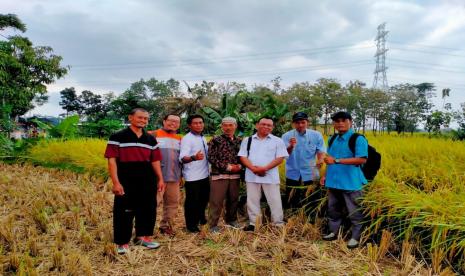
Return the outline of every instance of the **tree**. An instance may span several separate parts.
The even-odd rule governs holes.
[[[162,117],[161,115],[167,112],[170,107],[169,99],[180,95],[179,88],[179,82],[173,79],[170,79],[166,81],[162,81],[152,78],[148,80],[142,79],[134,83],[125,91],[121,95],[111,102],[111,112],[120,118],[125,119],[131,110],[138,107],[141,107],[147,110],[151,115],[149,126],[154,127],[155,121]]]
[[[291,111],[294,112],[299,111],[306,112],[313,127],[316,129],[318,122],[322,115],[323,98],[315,93],[314,87],[308,82],[301,83],[296,83],[292,85],[289,89],[283,91],[280,96],[282,102],[286,103]]]
[[[418,99],[417,100],[417,107],[419,111],[421,114],[421,119],[425,120],[426,118],[431,112],[430,112],[433,106],[431,99],[434,96],[435,86],[433,83],[421,83],[416,85],[415,85],[417,92],[416,94]]]
[[[372,130],[375,134],[376,131],[383,130],[388,124],[390,116],[389,104],[391,100],[390,95],[384,91],[379,89],[368,89],[366,92],[366,96],[369,100],[368,101],[368,108],[367,112],[368,116],[372,118],[373,122],[372,123]]]
[[[341,109],[344,109],[353,115],[354,128],[361,127],[364,134],[365,132],[366,124],[368,113],[369,103],[370,101],[367,94],[367,90],[365,87],[365,83],[358,81],[350,81],[344,88],[342,91],[344,93],[337,104]]]
[[[60,91],[61,100],[59,104],[66,112],[66,117],[70,114],[82,114],[82,112],[84,108],[81,103],[79,98],[77,95],[74,87],[69,87],[71,88],[65,88],[64,90]]]
[[[24,33],[26,30],[26,25],[14,14],[5,14],[7,15],[0,14],[0,30],[4,30],[6,28],[12,28],[20,31]]]
[[[91,91],[87,90],[84,90],[79,97],[79,101],[83,108],[83,112],[82,113],[87,116],[89,120],[95,120],[99,118],[102,113],[103,110],[102,97],[101,95],[95,94]]]
[[[428,115],[426,120],[425,129],[430,133],[439,134],[441,130],[441,127],[447,127],[450,123],[452,118],[452,114],[451,113],[437,110]]]
[[[53,48],[45,46],[38,46],[34,47],[31,41],[25,37],[17,36],[13,36],[4,41],[0,41],[0,103],[4,115],[6,110],[10,110],[8,116],[12,118],[18,115],[22,115],[35,106],[33,105],[43,103],[46,98],[47,89],[46,85],[50,84],[67,73],[67,68],[60,66],[62,58],[53,54]],[[8,27],[16,28],[24,32],[25,26],[17,17],[12,15],[0,15],[0,29],[3,30]]]
[[[401,84],[391,87],[390,92],[392,99],[390,108],[391,114],[391,124],[389,127],[393,126],[398,133],[406,132],[407,131],[413,133],[419,124],[427,119],[433,105],[430,100],[433,96],[432,92],[434,89],[434,84],[430,83],[424,83],[417,85],[407,84]]]
[[[330,117],[330,115],[336,111],[341,98],[341,86],[335,79],[329,79],[323,78],[316,81],[317,82],[313,87],[316,96],[320,98],[323,103],[322,107],[324,123],[324,134],[328,134],[328,128]]]

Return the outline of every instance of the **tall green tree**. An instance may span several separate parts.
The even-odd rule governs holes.
[[[425,98],[422,94],[420,97],[417,93],[417,86],[407,83],[397,85],[390,88],[390,91],[392,99],[390,107],[391,119],[390,127],[394,128],[397,133],[409,132],[413,133],[425,117],[425,111],[429,105],[425,102]]]
[[[31,109],[37,104],[43,103],[46,98],[47,89],[47,85],[52,83],[57,79],[63,77],[67,72],[67,68],[60,65],[62,57],[55,55],[52,48],[47,46],[35,46],[28,38],[19,36],[11,36],[5,41],[0,41],[0,104],[5,115],[5,110],[10,110],[8,116],[12,118],[18,115],[24,114]],[[16,16],[8,15],[0,15],[0,29],[3,30],[8,27],[20,30],[25,32],[25,26]]]
[[[180,94],[179,89],[180,83],[172,78],[166,81],[158,80],[154,78],[150,78],[149,80],[142,79],[136,82],[132,83],[130,87],[114,100],[111,104],[111,110],[120,118],[127,118],[127,115],[133,108],[140,107],[144,108],[151,113],[151,118],[150,127],[154,127],[154,123],[164,114],[169,106],[167,103],[168,99],[179,96]]]
[[[283,91],[280,96],[281,97],[281,101],[287,104],[292,114],[298,111],[302,111],[307,113],[310,121],[315,130],[320,118],[323,116],[323,110],[322,108],[324,101],[321,95],[316,94],[315,91],[314,86],[308,82],[304,82],[300,83],[295,83],[289,88]]]
[[[322,108],[324,124],[324,134],[329,134],[329,122],[331,114],[337,110],[340,105],[340,101],[342,98],[341,84],[334,79],[320,78],[317,82],[313,87],[316,96],[320,98],[323,103]]]
[[[61,91],[60,92],[61,102],[60,100],[59,104],[66,112],[66,116],[68,116],[72,114],[82,114],[83,109],[84,109],[76,92],[74,87],[69,87],[71,88],[66,88]]]

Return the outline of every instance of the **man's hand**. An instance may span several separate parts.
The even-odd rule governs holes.
[[[157,188],[158,187],[157,191],[159,192],[163,192],[165,188],[165,184],[163,179],[159,179],[158,182]]]
[[[231,167],[230,172],[235,173],[240,172],[242,168],[243,167],[239,164],[230,164]]]
[[[327,155],[324,159],[325,163],[328,165],[336,164],[335,163],[335,158],[329,155]]]
[[[252,170],[254,174],[255,174],[262,177],[266,175],[267,169],[265,167],[255,166],[254,166]]]
[[[322,176],[320,179],[320,186],[324,187],[325,185],[325,176]]]
[[[123,186],[119,183],[114,183],[112,189],[113,194],[117,196],[123,196],[125,194]]]
[[[289,146],[292,150],[296,145],[297,143],[297,139],[295,137],[291,137],[293,138],[290,138],[289,142]]]
[[[203,160],[205,156],[204,157],[204,153],[200,150],[195,154],[195,160]]]
[[[325,163],[323,159],[318,159],[316,162],[316,166],[319,170],[322,166],[324,162]]]

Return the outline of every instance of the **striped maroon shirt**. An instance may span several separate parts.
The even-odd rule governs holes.
[[[139,137],[128,127],[111,135],[108,142],[105,153],[105,158],[117,158],[118,163],[141,162],[151,162],[160,161],[162,156],[159,148],[158,147],[156,138],[148,134],[144,130],[142,135]]]

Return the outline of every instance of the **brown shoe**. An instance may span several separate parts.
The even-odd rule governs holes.
[[[164,228],[159,228],[159,232],[162,234],[170,236],[175,236],[175,234],[174,230],[170,227],[162,227]]]

